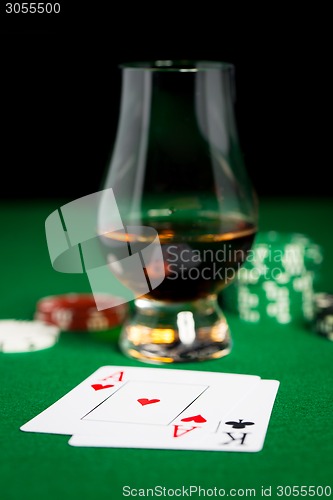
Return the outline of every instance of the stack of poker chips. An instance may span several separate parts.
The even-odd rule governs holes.
[[[222,292],[222,300],[225,310],[237,313],[242,320],[249,322],[256,323],[262,320],[272,320],[278,324],[286,324],[294,322],[311,322],[314,317],[314,291],[320,275],[320,269],[323,258],[322,249],[305,235],[292,233],[280,233],[272,231],[258,234],[244,266],[239,270],[235,281]]]
[[[329,340],[333,341],[333,294],[325,293],[316,293],[314,299],[314,319],[313,323],[314,329],[318,334],[328,339]]]
[[[121,302],[121,299],[105,294],[99,296],[99,303],[102,304],[104,298],[106,307],[102,312],[97,310],[94,296],[90,294],[69,293],[69,294],[49,296],[41,299],[37,302],[34,319],[58,326],[62,331],[101,331],[110,329],[122,324],[127,317],[128,309],[128,304]],[[114,303],[114,307],[110,307],[110,303]]]
[[[44,322],[38,321],[9,319],[7,320],[0,320],[0,352],[7,353],[19,353],[43,350],[51,347],[55,345],[59,338],[60,330],[56,325],[46,324]]]

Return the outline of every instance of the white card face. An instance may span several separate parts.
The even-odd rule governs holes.
[[[238,405],[228,415],[227,420],[221,422],[216,431],[216,437],[210,439],[215,449],[221,451],[230,451],[255,452],[260,451],[263,447],[268,426],[274,403],[279,386],[279,382],[275,380],[262,380],[254,390]]]
[[[125,426],[124,432],[130,432],[130,428],[136,429],[138,425],[164,428],[174,422],[188,425],[192,422],[197,423],[203,422],[207,429],[215,430],[220,416],[225,414],[261,380],[258,376],[182,370],[104,366],[99,369],[62,398],[21,427],[22,432],[41,432],[61,434],[103,434],[117,432],[118,426]],[[195,420],[190,419],[197,416]]]
[[[69,440],[69,444],[73,446],[100,447],[117,447],[142,448],[223,451],[256,452],[261,450],[263,446],[270,417],[279,385],[279,381],[271,380],[262,380],[257,384],[252,389],[233,410],[229,412],[218,422],[216,427],[213,431],[205,426],[205,422],[187,421],[189,422],[180,421],[164,427],[152,426],[126,426],[119,424],[108,434],[75,435]]]
[[[110,422],[139,424],[166,425],[170,424],[184,409],[192,404],[202,393],[208,389],[207,385],[159,382],[143,381],[129,381],[100,405],[83,418],[84,420]]]

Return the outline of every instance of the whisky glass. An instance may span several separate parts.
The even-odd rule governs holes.
[[[238,137],[234,109],[235,88],[233,64],[216,61],[166,61],[125,63],[121,65],[122,83],[120,114],[116,139],[104,184],[105,190],[112,187],[125,228],[123,232],[111,231],[102,235],[105,243],[115,254],[120,241],[125,241],[130,245],[146,245],[153,242],[154,234],[138,228],[153,228],[158,235],[163,257],[163,275],[158,286],[136,296],[131,314],[123,328],[119,341],[121,349],[126,355],[145,362],[162,363],[197,361],[219,358],[229,353],[232,345],[230,329],[217,299],[219,292],[235,279],[237,271],[245,260],[252,245],[257,229],[257,198],[244,164]],[[132,289],[140,292],[140,285],[126,272],[118,278]],[[104,206],[102,216],[104,228],[110,215]],[[155,272],[148,266],[145,270],[150,278]],[[155,273],[162,273],[161,268],[156,268]]]

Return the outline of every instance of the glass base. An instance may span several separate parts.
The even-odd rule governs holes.
[[[121,334],[119,344],[123,353],[128,356],[149,363],[167,363],[200,361],[219,358],[228,354],[231,349],[231,339],[228,324],[218,304],[216,294],[211,296],[191,302],[181,303],[170,303],[155,301],[147,299],[135,299],[135,310],[124,326]]]

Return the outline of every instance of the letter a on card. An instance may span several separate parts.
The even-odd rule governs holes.
[[[178,425],[174,425],[174,430],[173,437],[175,438],[183,436],[189,432],[193,431],[195,429],[199,427],[195,426],[188,428]]]

